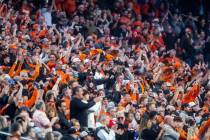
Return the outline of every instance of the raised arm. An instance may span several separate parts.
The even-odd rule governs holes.
[[[39,75],[40,74],[40,70],[41,64],[39,59],[37,59],[37,60],[34,72],[31,78],[33,79],[31,80],[36,80],[36,79]]]
[[[177,100],[180,92],[184,93],[184,89],[182,87],[178,87],[171,101],[170,100],[170,104],[174,104]]]
[[[12,77],[18,62],[18,59],[16,59],[16,60],[10,69],[9,73],[7,74],[11,77]]]
[[[83,109],[88,109],[94,105],[95,105],[95,102],[93,101],[86,103],[85,103],[81,101],[79,101],[78,104],[78,109],[85,110]]]
[[[57,97],[59,92],[59,87],[58,87],[60,80],[61,82],[61,77],[57,78],[57,80],[52,89],[53,93],[54,93],[54,97]]]
[[[62,38],[61,34],[60,34],[55,25],[52,26],[52,27],[55,32],[58,36],[59,37],[58,44],[61,44]]]
[[[36,101],[38,96],[39,96],[39,92],[37,88],[34,89],[34,90],[31,98],[22,104],[30,108],[34,105]]]
[[[20,87],[16,95],[16,99],[17,101],[21,98],[22,98],[23,85],[18,81],[19,82],[17,82]]]

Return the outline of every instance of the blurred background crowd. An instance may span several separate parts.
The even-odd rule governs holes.
[[[180,140],[210,140],[210,119],[209,115],[210,95],[210,73],[209,69],[210,55],[210,1],[205,0],[83,0],[0,0],[0,140],[17,140],[21,139],[50,140]]]

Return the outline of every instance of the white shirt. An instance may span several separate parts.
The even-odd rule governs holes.
[[[102,73],[96,72],[94,76],[94,79],[103,79],[104,77],[104,75]],[[102,85],[98,85],[96,86],[97,90],[104,89],[104,84],[100,84]]]
[[[98,137],[102,140],[115,140],[115,135],[114,131],[110,129],[108,134],[104,129],[100,129],[97,134]],[[96,125],[96,127],[102,127],[103,125],[101,123],[97,122]]]
[[[100,112],[101,108],[101,102],[97,102],[95,105],[88,109],[89,111],[93,111],[92,112],[88,114],[88,128],[95,128],[96,127],[95,120],[95,115],[98,116]]]
[[[41,11],[41,13],[44,18],[47,25],[48,26],[52,26],[52,17],[51,13],[48,9],[44,8],[42,8]]]

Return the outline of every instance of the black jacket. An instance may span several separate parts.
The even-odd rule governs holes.
[[[62,129],[68,129],[72,127],[71,123],[69,122],[68,121],[66,118],[64,113],[59,111],[58,112],[59,122],[60,122]]]
[[[71,118],[73,118],[77,119],[82,127],[87,127],[88,117],[88,112],[87,110],[94,105],[95,105],[95,102],[93,101],[86,103],[82,102],[82,100],[74,98],[71,101],[70,112]]]

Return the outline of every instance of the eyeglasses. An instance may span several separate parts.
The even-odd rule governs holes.
[[[119,117],[116,119],[120,120],[124,119],[124,117]]]

